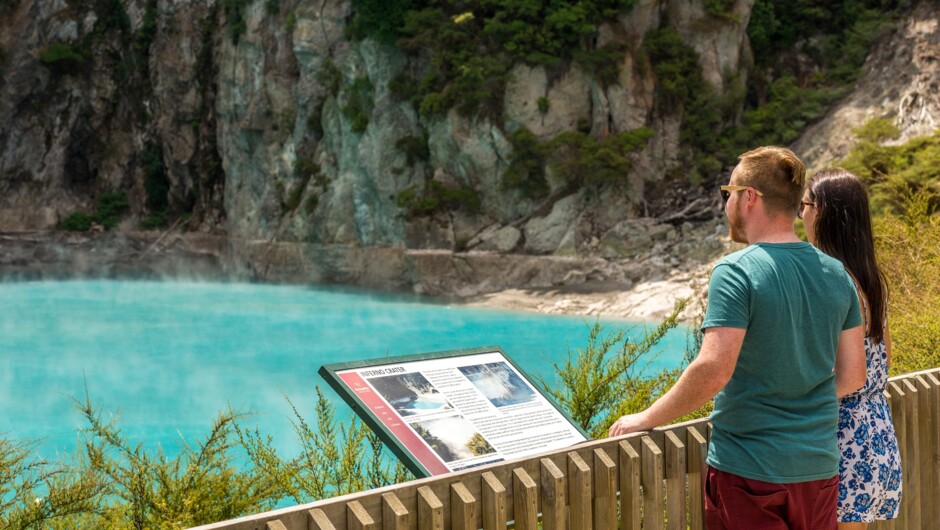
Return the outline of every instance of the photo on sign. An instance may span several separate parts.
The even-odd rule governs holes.
[[[532,401],[536,396],[534,390],[522,380],[505,361],[478,365],[465,366],[458,368],[484,396],[496,407],[515,405]]]
[[[447,400],[420,372],[402,374],[372,378],[367,380],[376,390],[394,409],[399,415],[403,417],[432,412],[438,412],[452,409],[452,405]]]
[[[452,462],[491,454],[497,452],[486,439],[476,431],[475,427],[461,416],[456,416],[415,422],[410,425],[444,462]]]

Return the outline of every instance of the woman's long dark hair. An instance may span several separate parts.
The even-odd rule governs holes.
[[[868,301],[870,315],[869,336],[877,342],[883,340],[887,298],[887,285],[876,259],[868,195],[864,185],[855,175],[844,169],[838,168],[825,170],[815,174],[807,183],[810,201],[814,203],[816,210],[815,231],[817,248],[840,260],[855,278]]]

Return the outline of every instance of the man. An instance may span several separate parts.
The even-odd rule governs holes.
[[[673,387],[645,411],[619,418],[610,429],[611,436],[652,429],[691,412],[715,397],[705,490],[707,528],[726,529],[835,530],[839,456],[837,448],[838,397],[860,388],[865,382],[864,334],[856,292],[842,264],[796,237],[793,225],[802,196],[805,169],[801,161],[788,148],[762,147],[741,155],[727,186],[721,187],[732,240],[750,245],[721,259],[711,273],[701,350]]]

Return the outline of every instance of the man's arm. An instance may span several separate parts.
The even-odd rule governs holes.
[[[712,327],[705,330],[700,352],[682,374],[674,386],[646,410],[635,414],[623,416],[612,425],[609,432],[611,437],[641,431],[649,430],[657,426],[668,423],[699,408],[718,393],[727,383],[733,374],[745,334],[745,329],[727,327]]]
[[[836,355],[836,363],[834,368],[837,394],[840,398],[853,392],[864,386],[866,379],[866,356],[864,346],[864,327],[860,325],[841,332],[838,343]]]

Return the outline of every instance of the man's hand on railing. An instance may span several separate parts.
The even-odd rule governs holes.
[[[609,429],[609,436],[619,436],[636,432],[648,431],[653,428],[648,425],[643,412],[620,417]]]

